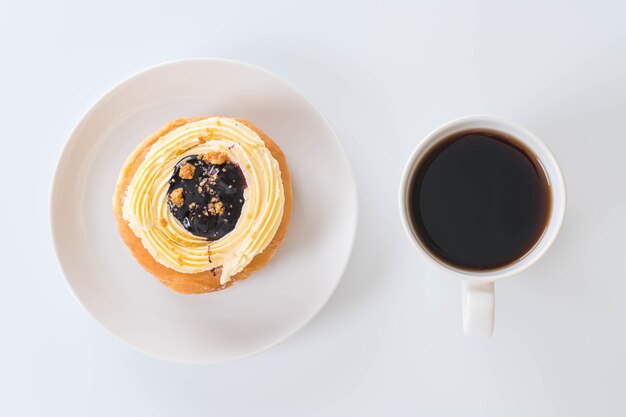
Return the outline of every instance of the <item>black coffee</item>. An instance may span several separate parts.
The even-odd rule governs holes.
[[[462,269],[471,270],[487,270],[499,268],[515,262],[529,251],[543,234],[550,213],[551,199],[550,187],[543,169],[538,159],[532,152],[517,141],[500,133],[482,130],[457,133],[442,141],[430,151],[418,166],[413,179],[411,201],[411,213],[414,226],[425,248],[443,262]]]

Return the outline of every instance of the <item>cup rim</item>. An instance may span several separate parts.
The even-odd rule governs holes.
[[[489,282],[509,277],[525,270],[538,261],[550,247],[556,238],[560,230],[564,219],[567,202],[565,183],[561,168],[547,145],[532,132],[518,123],[505,117],[488,114],[474,114],[453,119],[439,126],[426,135],[416,146],[407,160],[402,173],[399,192],[399,203],[400,215],[403,227],[408,237],[421,255],[428,260],[430,264],[447,273],[456,277],[477,282]],[[425,248],[416,235],[408,212],[410,187],[414,171],[422,157],[434,144],[450,135],[455,129],[464,130],[462,126],[469,123],[484,124],[482,128],[501,132],[512,136],[529,148],[535,153],[543,167],[552,191],[552,205],[549,219],[542,235],[528,252],[513,263],[500,268],[483,271],[473,271],[461,269],[437,259]],[[485,126],[490,124],[500,126],[501,129]]]

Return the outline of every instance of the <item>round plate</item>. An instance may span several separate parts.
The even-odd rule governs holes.
[[[208,363],[225,361],[257,353],[280,342],[302,327],[321,309],[339,282],[349,257],[356,229],[357,209],[356,187],[348,161],[331,127],[302,95],[281,78],[265,70],[247,64],[219,59],[191,59],[162,64],[143,71],[118,84],[95,103],[82,118],[68,140],[59,162],[52,190],[51,213],[52,232],[58,258],[68,282],[80,302],[106,329],[145,353],[171,360]],[[277,142],[286,155],[292,176],[294,202],[290,228],[285,240],[270,263],[248,279],[220,292],[197,295],[178,294],[162,285],[136,262],[118,235],[112,209],[112,196],[120,168],[131,151],[147,136],[172,119],[200,115],[226,115],[250,120]]]

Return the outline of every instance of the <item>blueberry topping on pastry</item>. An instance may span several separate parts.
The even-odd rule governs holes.
[[[185,157],[176,164],[169,183],[168,196],[168,204],[171,213],[183,226],[187,230],[197,236],[205,238],[211,241],[218,240],[233,230],[241,214],[244,201],[244,194],[245,182],[240,169],[234,164],[230,163],[224,154],[202,154]]]

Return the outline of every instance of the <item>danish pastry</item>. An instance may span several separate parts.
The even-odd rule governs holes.
[[[114,212],[121,237],[139,263],[170,289],[183,293],[201,293],[221,290],[245,278],[268,263],[286,235],[291,214],[292,198],[290,175],[285,157],[280,148],[264,133],[246,120],[226,117],[195,117],[174,120],[144,140],[129,157],[121,170],[113,198]]]

